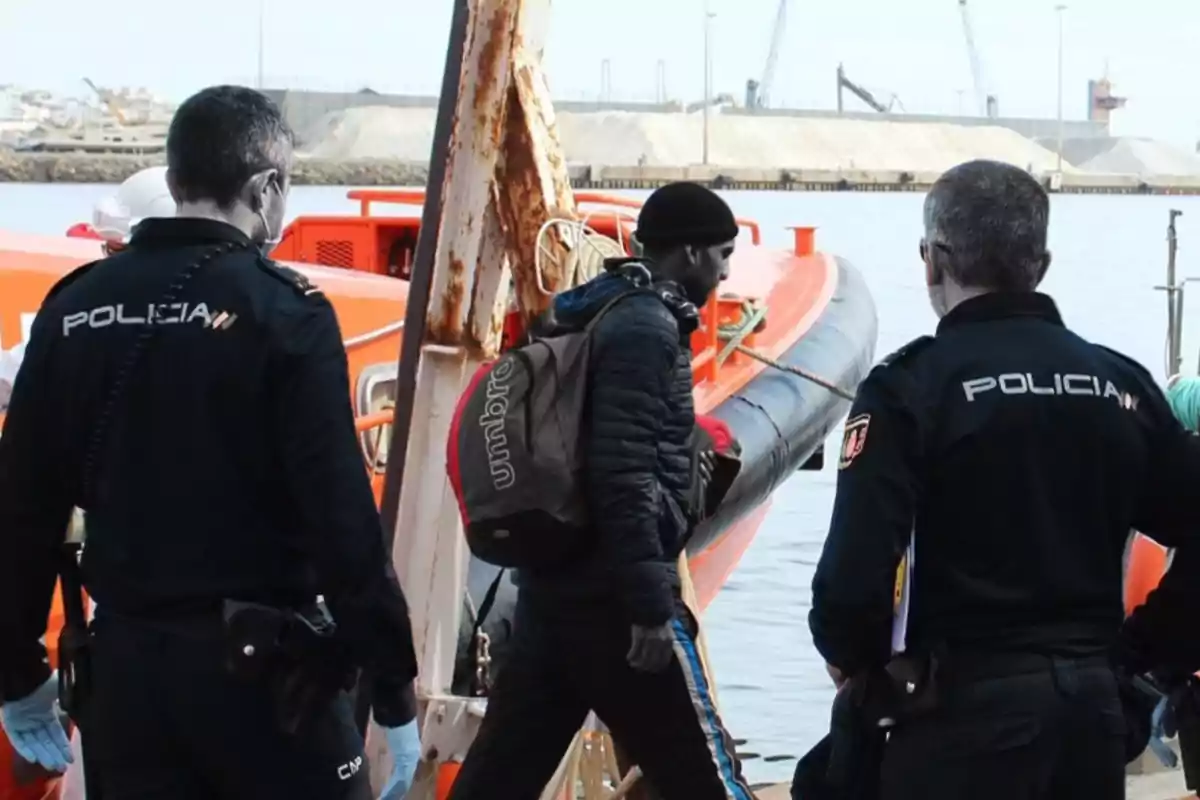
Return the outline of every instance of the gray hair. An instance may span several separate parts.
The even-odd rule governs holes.
[[[206,88],[186,100],[175,113],[168,132],[167,159],[175,183],[186,201],[213,201],[222,209],[229,209],[239,197],[250,178],[273,168],[286,178],[291,168],[294,137],[278,106],[265,95],[247,87],[223,85]]]
[[[1047,193],[1031,174],[1013,165],[989,160],[976,160],[957,165],[938,178],[925,199],[924,214],[926,247],[941,252],[940,262],[949,278],[962,287],[1002,291],[1029,291],[1035,289],[1045,271],[1049,205]]]

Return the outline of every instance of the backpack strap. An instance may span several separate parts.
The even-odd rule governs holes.
[[[604,316],[615,307],[618,303],[627,298],[636,295],[647,293],[650,290],[646,288],[636,288],[631,290],[622,292],[602,306],[592,318],[584,327],[582,332],[586,335],[590,336],[594,329]]]
[[[469,643],[470,652],[473,660],[478,650],[480,637],[483,625],[492,609],[500,586],[503,580],[506,569],[502,568],[490,584],[476,612]],[[471,685],[473,693],[480,696],[488,687],[477,685],[476,671],[472,670]]]
[[[501,568],[489,586],[477,610],[473,627],[472,636],[472,641],[477,636],[493,606],[506,569]]]

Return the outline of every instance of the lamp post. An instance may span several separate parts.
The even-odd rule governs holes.
[[[1057,109],[1057,125],[1058,129],[1057,138],[1057,170],[1061,180],[1063,161],[1064,135],[1063,100],[1063,38],[1064,34],[1063,13],[1068,6],[1059,3],[1055,8],[1058,19]]]
[[[264,50],[265,28],[265,4],[266,0],[259,0],[258,17],[257,82],[257,87],[260,92],[264,89]]]
[[[702,113],[703,118],[702,164],[709,165],[710,135],[710,107],[712,100],[711,28],[711,21],[716,15],[710,11],[707,0],[704,5],[704,92]]]

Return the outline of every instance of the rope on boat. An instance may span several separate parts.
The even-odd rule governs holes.
[[[343,342],[344,348],[348,349],[367,344],[386,337],[403,329],[404,325],[404,320],[399,320],[357,336],[345,338]]]
[[[800,377],[826,389],[837,396],[850,401],[855,399],[854,393],[839,386],[835,382],[801,368],[785,364],[743,344],[744,339],[764,325],[767,309],[752,300],[745,300],[742,306],[741,318],[739,322],[720,326],[717,337],[727,343],[717,356],[717,363],[722,364],[734,350],[778,370]]]
[[[847,391],[825,378],[797,367],[784,364],[772,359],[757,351],[738,344],[737,351],[782,371],[790,373],[809,381],[826,389],[836,395],[849,401],[853,401],[855,397],[854,393]]]
[[[574,288],[598,276],[602,272],[604,259],[624,257],[627,252],[623,243],[599,233],[589,226],[591,215],[581,220],[551,218],[542,225],[536,237],[535,262],[535,273],[538,290],[547,297],[556,294],[546,287],[544,279],[544,263],[552,260],[560,275],[564,275],[563,288]],[[561,260],[547,242],[551,231],[555,232],[561,242],[566,244],[565,260]]]

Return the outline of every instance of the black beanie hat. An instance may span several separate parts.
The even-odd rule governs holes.
[[[639,214],[635,236],[644,246],[655,248],[686,246],[708,247],[735,239],[738,234],[738,227],[732,212],[726,203],[717,194],[700,184],[688,182],[674,182],[655,190],[644,203]]]

